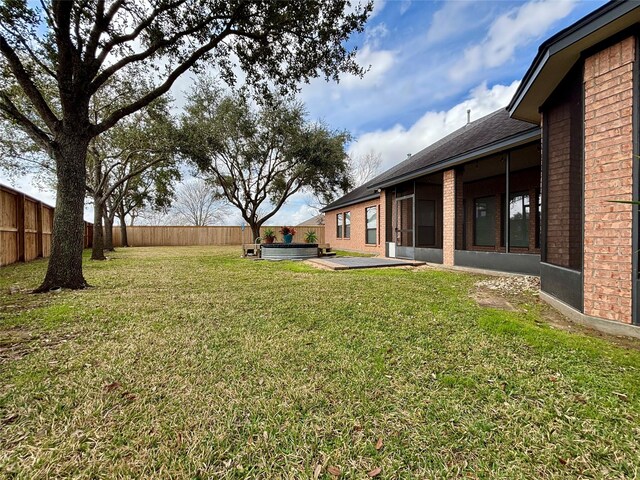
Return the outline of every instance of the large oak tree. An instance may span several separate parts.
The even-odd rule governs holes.
[[[203,78],[196,85],[189,98],[182,121],[182,138],[181,153],[195,164],[211,185],[218,187],[230,204],[237,208],[251,229],[254,238],[260,237],[260,227],[277,213],[287,200],[297,193],[305,191],[328,199],[350,188],[350,172],[345,146],[350,137],[346,132],[333,132],[322,124],[307,121],[302,104],[276,96],[255,99],[253,103],[242,93],[226,93],[207,78]]]
[[[92,139],[113,127],[123,118],[139,110],[167,92],[181,75],[191,68],[205,65],[216,70],[225,81],[233,83],[235,66],[240,66],[250,84],[290,90],[300,82],[319,75],[336,80],[341,72],[363,74],[346,42],[353,32],[361,31],[371,9],[371,4],[351,10],[348,0],[273,1],[269,0],[43,0],[38,8],[32,8],[26,0],[5,0],[0,6],[0,114],[21,129],[54,159],[57,180],[57,197],[51,254],[45,279],[37,291],[45,291],[52,287],[82,288],[87,285],[82,273],[83,215],[87,151]],[[148,77],[150,88],[129,104],[104,111],[98,121],[90,117],[90,101],[114,76],[128,73]]]

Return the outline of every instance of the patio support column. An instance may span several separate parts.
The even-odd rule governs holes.
[[[454,168],[444,172],[443,177],[443,264],[449,266],[454,266],[455,239],[455,218],[456,188],[455,190],[456,177]]]
[[[507,152],[505,160],[505,212],[503,216],[504,226],[504,233],[505,253],[509,253],[510,249],[510,169],[511,153]]]

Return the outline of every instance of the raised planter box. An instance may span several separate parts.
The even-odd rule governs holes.
[[[275,243],[271,244],[261,244],[261,257],[264,259],[276,260],[291,259],[297,259],[295,260],[319,257],[318,256],[318,244],[296,243],[285,244],[281,243]]]

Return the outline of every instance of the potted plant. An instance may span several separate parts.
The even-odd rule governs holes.
[[[285,244],[290,244],[296,232],[294,228],[293,227],[283,226],[280,230],[280,232],[283,236],[283,240]]]
[[[311,244],[317,243],[317,235],[315,231],[314,230],[310,230],[306,232],[305,237],[305,242]]]
[[[275,231],[271,228],[266,228],[263,233],[262,238],[265,244],[272,244],[274,241],[276,237],[275,235]]]

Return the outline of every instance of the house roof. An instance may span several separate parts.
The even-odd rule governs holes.
[[[537,140],[540,136],[540,128],[529,123],[510,118],[506,109],[501,109],[468,124],[415,154],[373,179],[330,204],[322,210],[324,212],[379,197],[379,189],[384,188],[462,163]]]
[[[358,203],[369,200],[379,198],[380,194],[377,190],[370,188],[371,181],[370,181],[352,190],[340,198],[324,207],[320,212],[326,212]]]
[[[298,226],[315,226],[324,225],[324,215],[325,214],[321,213],[319,214],[314,216],[308,219],[297,225]]]
[[[541,44],[537,54],[525,75],[508,107],[511,117],[537,124],[540,122],[539,108],[559,84],[578,60],[583,52],[627,29],[640,21],[640,2],[632,0],[614,0],[599,8],[553,36]]]
[[[390,186],[429,173],[438,171],[453,164],[457,164],[494,153],[498,151],[524,144],[540,137],[540,129],[526,122],[510,118],[506,109],[500,109],[475,121],[469,123],[400,163],[372,181],[372,187],[380,188]]]

